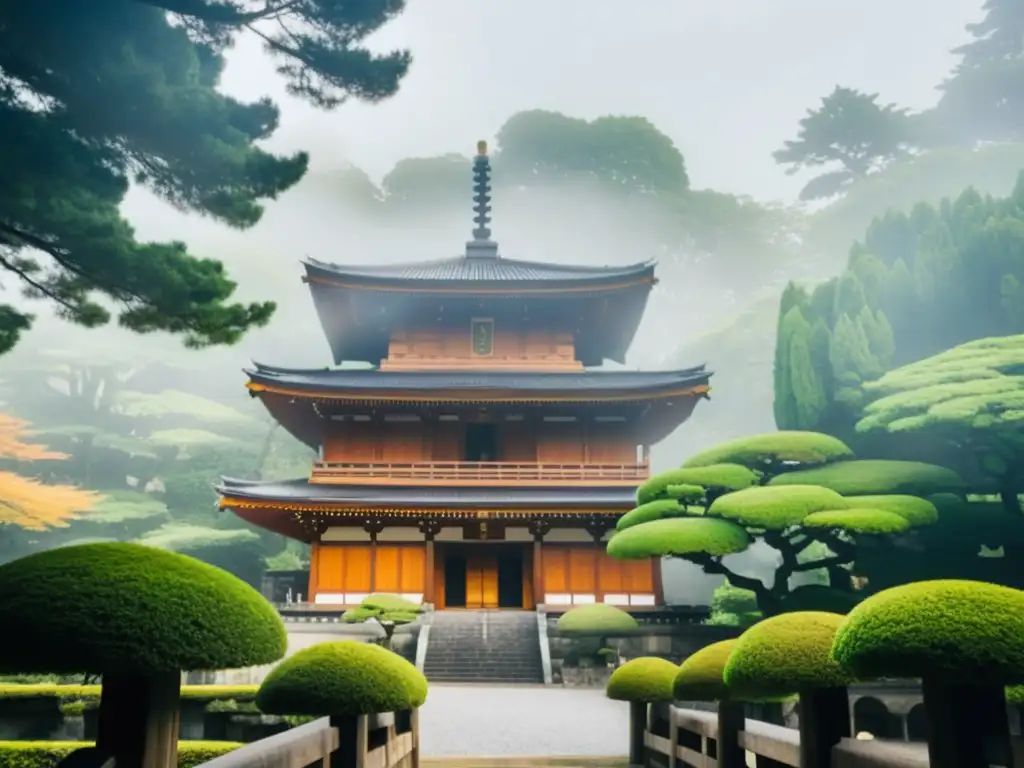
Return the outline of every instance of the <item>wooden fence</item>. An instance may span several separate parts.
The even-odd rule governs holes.
[[[196,768],[299,768],[312,765],[334,768],[420,768],[418,711],[414,711],[343,718],[323,718],[246,745],[203,764]]]
[[[634,719],[634,734],[643,743],[634,745],[631,764],[653,768],[716,768],[720,765],[718,755],[718,717],[716,713],[653,705],[649,708],[642,705],[642,709],[632,715],[642,717],[642,731]],[[846,738],[833,748],[831,768],[929,768],[927,744]],[[738,736],[739,745],[745,753],[743,763],[751,765],[750,756],[756,768],[801,767],[799,734],[796,730],[747,718]]]

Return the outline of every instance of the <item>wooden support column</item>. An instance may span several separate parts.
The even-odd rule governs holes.
[[[592,536],[597,551],[597,555],[594,559],[593,571],[595,600],[597,602],[603,602],[600,588],[601,578],[601,554],[604,550],[603,537],[610,528],[609,520],[602,518],[591,518],[586,525],[587,532]]]
[[[435,537],[440,532],[441,526],[436,520],[421,520],[418,525],[420,531],[424,534],[425,542],[424,584],[423,601],[430,604],[435,604]]]
[[[651,558],[652,580],[655,602],[656,606],[661,607],[665,605],[665,600],[662,573],[662,558],[658,557]]]
[[[544,587],[543,538],[550,529],[550,523],[545,520],[532,520],[528,526],[528,530],[534,536],[533,549],[533,579],[534,601],[535,605],[540,605],[544,603],[545,592]]]
[[[376,560],[377,538],[378,534],[385,528],[381,521],[374,519],[366,522],[363,527],[370,535],[370,592],[373,593],[377,591],[376,576]]]

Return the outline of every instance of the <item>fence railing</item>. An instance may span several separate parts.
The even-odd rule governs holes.
[[[727,763],[719,763],[718,718],[716,713],[668,707],[663,708],[656,705],[639,714],[647,719],[643,732],[643,755],[631,755],[631,763],[646,766],[667,766],[671,768],[716,768]],[[929,762],[926,744],[846,738],[833,748],[831,768],[928,768]],[[753,755],[756,768],[800,767],[800,738],[797,730],[746,718],[738,736],[738,745],[746,754]]]
[[[419,768],[419,726],[418,711],[358,716],[347,718],[323,718],[249,744],[202,764],[196,768],[297,768],[314,765],[336,768]]]
[[[335,462],[319,461],[314,463],[310,482],[325,484],[396,484],[413,481],[419,484],[445,484],[449,483],[479,485],[512,482],[522,485],[557,485],[567,482],[588,482],[594,484],[628,485],[641,483],[649,477],[649,466],[648,462],[619,464],[573,464],[522,462],[420,462],[402,463],[380,462]]]

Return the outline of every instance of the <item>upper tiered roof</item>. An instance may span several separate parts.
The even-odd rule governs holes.
[[[606,358],[622,363],[642,317],[651,288],[656,282],[654,261],[645,261],[623,266],[576,266],[503,258],[490,230],[490,165],[485,142],[480,142],[473,166],[475,227],[463,254],[440,260],[375,266],[347,266],[309,259],[304,262],[307,281],[323,328],[331,346],[335,362],[363,361],[375,364],[385,356],[391,332],[402,324],[435,321],[441,314],[450,317],[478,315],[484,303],[486,312],[506,318],[528,317],[572,329],[580,360],[586,365],[598,365]]]

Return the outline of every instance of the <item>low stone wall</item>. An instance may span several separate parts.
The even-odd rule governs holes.
[[[647,656],[658,656],[677,663],[712,643],[738,636],[739,630],[735,628],[697,624],[648,624],[624,634],[583,636],[558,633],[556,619],[548,619],[548,634],[552,668],[552,683],[575,687],[604,687],[612,668],[586,663],[580,664],[577,659],[595,654],[602,646],[617,651],[620,661]]]

